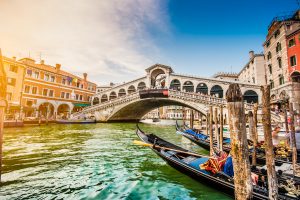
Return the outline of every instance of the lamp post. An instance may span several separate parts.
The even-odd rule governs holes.
[[[5,111],[6,105],[7,107],[6,96],[6,85],[7,87],[6,78],[6,74],[5,74],[3,62],[2,57],[1,48],[0,51],[0,181],[1,183],[2,165],[2,160],[3,152],[2,154],[3,136],[3,126]]]

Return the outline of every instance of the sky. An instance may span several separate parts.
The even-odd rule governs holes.
[[[210,77],[219,71],[230,72],[238,72],[249,60],[248,52],[253,49],[257,54],[263,51],[262,45],[267,32],[267,28],[273,17],[289,14],[299,8],[296,0],[202,0],[71,0],[0,0],[0,46],[3,55],[9,57],[16,56],[17,58],[30,57],[38,62],[42,59],[47,64],[54,65],[58,63],[62,65],[62,69],[79,75],[87,71],[88,79],[98,84],[119,83],[128,81],[145,75],[145,69],[157,63],[171,66],[176,73],[196,75]]]

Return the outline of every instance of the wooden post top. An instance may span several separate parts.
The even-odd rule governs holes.
[[[228,90],[227,89],[226,96],[227,102],[239,102],[243,101],[243,96],[240,89],[239,85],[236,83],[232,84],[230,84]]]

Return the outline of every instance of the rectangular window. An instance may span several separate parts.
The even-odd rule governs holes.
[[[37,87],[32,87],[32,94],[37,94]]]
[[[10,65],[9,71],[16,73],[18,72],[18,66],[14,65]]]
[[[296,56],[295,55],[290,57],[290,62],[291,66],[296,66],[297,65]]]
[[[82,96],[81,94],[79,100],[81,100],[82,102],[83,98],[83,94]]]
[[[55,82],[55,76],[51,76],[50,82],[51,80],[51,82]]]
[[[79,95],[77,94],[76,93],[76,98],[74,99],[78,100],[79,99]]]
[[[37,79],[39,78],[39,72],[34,72],[33,77]]]
[[[49,81],[49,74],[45,74],[44,76],[44,80],[47,81]]]
[[[62,79],[62,84],[65,85],[66,83],[66,79]]]
[[[53,90],[49,90],[49,97],[53,97],[54,95],[54,91]]]
[[[70,94],[68,93],[66,93],[66,99],[69,99],[70,98]]]
[[[274,82],[272,81],[270,81],[270,88],[273,89],[274,87]]]
[[[11,101],[12,99],[12,93],[7,93],[6,96],[7,101]]]
[[[65,92],[61,92],[61,98],[65,98]]]
[[[30,91],[30,86],[26,85],[25,84],[24,93],[29,93]]]
[[[283,85],[284,83],[284,78],[281,74],[281,76],[279,76],[279,85]]]
[[[47,96],[48,94],[48,89],[43,89],[43,96]]]
[[[32,75],[32,70],[31,69],[27,69],[26,74],[27,76],[31,77]]]
[[[16,79],[14,78],[7,78],[7,84],[13,86],[15,86],[16,82]]]
[[[290,39],[288,42],[288,46],[291,47],[295,45],[295,39],[293,38],[294,39]]]

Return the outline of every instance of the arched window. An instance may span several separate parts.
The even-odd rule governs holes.
[[[279,57],[277,58],[278,62],[278,67],[281,68],[282,68],[282,61],[281,57]]]
[[[128,94],[130,94],[136,91],[135,87],[132,85],[128,88],[128,92],[127,90]]]
[[[185,83],[184,81],[183,87],[183,91],[190,92],[194,92],[194,86],[192,82],[190,81],[186,81]]]
[[[245,102],[246,100],[247,102],[248,103],[257,103],[258,101],[258,95],[255,91],[251,90],[247,90],[244,94],[243,97]]]
[[[215,96],[219,98],[223,98],[223,90],[221,86],[217,85],[216,85],[212,87],[210,93],[210,95]]]
[[[105,93],[104,95],[102,95],[101,99],[101,103],[108,101],[108,97]]]
[[[282,47],[281,49],[281,43],[279,41],[276,46],[276,52],[277,52],[281,51]]]
[[[146,84],[144,82],[140,82],[138,85],[137,89],[140,90],[142,90],[146,88]]]
[[[284,83],[284,76],[281,74],[279,74],[278,78],[279,76],[279,85],[283,85]]]
[[[100,103],[98,102],[100,102],[98,97],[96,97],[93,99],[93,103],[91,104],[96,105]]]
[[[116,92],[111,92],[109,98],[109,100],[112,100],[117,98]]]
[[[199,83],[196,88],[196,93],[199,93],[207,95],[208,93],[208,88],[206,84],[204,83]]]
[[[119,97],[127,95],[126,94],[126,93],[125,89],[120,89],[118,93],[118,95]]]
[[[267,59],[270,60],[272,57],[272,55],[270,51],[269,51],[267,55]]]
[[[181,85],[180,81],[176,79],[175,79],[171,81],[170,88],[171,89],[175,90],[180,91]]]

